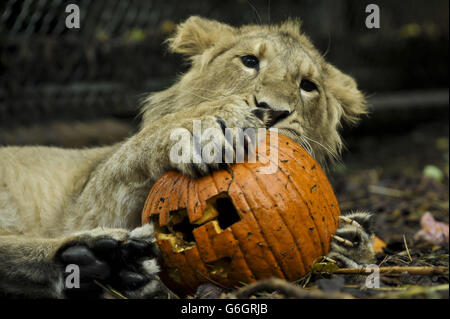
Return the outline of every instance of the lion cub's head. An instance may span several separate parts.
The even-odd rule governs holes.
[[[217,100],[229,95],[253,95],[255,100],[282,115],[269,124],[284,134],[299,142],[318,160],[336,156],[339,152],[342,144],[338,131],[342,120],[351,123],[357,122],[358,116],[366,112],[365,100],[353,79],[326,62],[307,37],[300,32],[300,23],[296,21],[288,21],[280,25],[269,26],[253,25],[237,28],[214,21],[198,17],[192,17],[178,26],[174,36],[168,40],[170,51],[188,56],[191,62],[191,69],[180,78],[178,82],[169,89],[152,95],[148,98],[144,107],[144,124],[155,119],[184,107],[191,107],[207,100]]]

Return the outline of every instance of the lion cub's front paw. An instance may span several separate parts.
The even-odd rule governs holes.
[[[76,234],[57,253],[56,260],[62,264],[64,271],[68,265],[76,265],[79,269],[80,280],[79,288],[65,285],[65,295],[70,298],[97,298],[102,296],[104,292],[100,285],[111,287],[125,296],[133,298],[154,297],[166,297],[170,293],[160,281],[158,276],[159,268],[157,263],[158,251],[155,245],[155,240],[152,226],[148,224],[130,232],[122,229],[104,229],[100,228]],[[65,273],[65,280],[70,273]]]
[[[353,212],[340,217],[339,227],[335,235],[332,236],[331,248],[328,257],[337,262],[340,267],[357,268],[374,262],[375,256],[373,245],[374,234],[373,231],[373,215],[367,212],[363,212]]]
[[[258,128],[265,128],[265,122],[268,118],[266,109],[258,107],[255,103],[252,98],[244,98],[237,96],[227,97],[224,101],[215,101],[203,103],[198,109],[204,114],[196,118],[188,126],[192,125],[191,131],[192,135],[192,140],[186,139],[184,146],[181,141],[171,149],[171,161],[175,168],[186,175],[195,177],[209,174],[213,170],[221,168],[233,163],[242,162],[245,156],[249,151],[254,149],[258,139]],[[189,150],[189,155],[185,158],[174,156],[178,150]]]

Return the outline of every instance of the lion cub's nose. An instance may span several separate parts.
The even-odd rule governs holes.
[[[287,117],[290,113],[289,111],[278,111],[270,110],[269,113],[269,121],[267,125],[268,127],[272,127],[273,126],[280,121]]]
[[[273,108],[267,103],[263,101],[258,103],[255,98],[255,103],[257,107],[265,110],[264,118],[262,120],[267,123],[266,124],[267,127],[271,127],[275,125],[278,122],[287,117],[290,113],[289,111],[283,110],[276,110]]]

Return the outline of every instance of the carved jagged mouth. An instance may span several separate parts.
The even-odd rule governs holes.
[[[153,221],[156,228],[158,240],[167,240],[170,242],[174,252],[180,252],[195,247],[195,238],[193,233],[195,229],[207,223],[212,223],[217,233],[229,227],[241,219],[236,209],[227,193],[223,192],[207,200],[205,209],[201,218],[191,223],[188,217],[186,209],[181,209],[169,212],[169,221],[166,226],[159,226],[158,215],[153,215]]]

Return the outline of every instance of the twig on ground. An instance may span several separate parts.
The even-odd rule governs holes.
[[[405,234],[403,234],[403,238],[405,249],[409,258],[410,262],[413,262],[409,249],[407,243],[406,239]]]
[[[114,297],[121,299],[128,299],[128,298],[116,290],[108,286],[106,286],[102,284],[96,280],[93,281],[93,282],[100,287],[107,293]]]
[[[394,197],[402,197],[404,196],[404,192],[400,190],[376,185],[370,185],[368,188],[369,192],[372,193],[380,195],[382,195]]]
[[[389,255],[386,255],[382,261],[378,264],[378,267],[380,267],[386,262],[387,262],[390,257]]]

